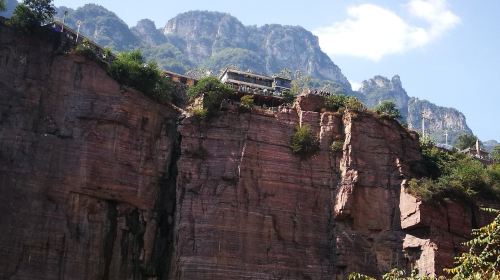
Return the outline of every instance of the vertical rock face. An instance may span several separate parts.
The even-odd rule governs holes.
[[[247,114],[224,110],[205,122],[190,116],[177,125],[178,112],[171,107],[157,104],[138,92],[120,87],[95,63],[74,55],[55,55],[59,43],[54,33],[41,33],[31,38],[15,36],[12,30],[0,25],[0,232],[0,279],[344,279],[354,271],[378,276],[392,267],[417,268],[421,273],[438,274],[452,262],[452,257],[461,250],[460,243],[467,238],[471,228],[486,222],[475,207],[448,201],[433,205],[423,203],[404,191],[406,180],[414,176],[408,166],[421,159],[417,135],[405,129],[395,121],[360,112],[331,113],[321,111],[322,97],[315,95],[300,96],[294,108],[281,108],[277,111],[256,108]],[[307,159],[293,155],[288,145],[296,125],[309,125],[319,141],[320,151]],[[330,147],[334,141],[343,143],[342,152]]]
[[[145,275],[155,276],[160,273],[158,267],[167,267],[168,257],[166,250],[169,225],[159,219],[172,221],[173,200],[157,200],[168,195],[169,165],[176,139],[176,112],[170,108],[153,102],[139,92],[120,88],[98,65],[79,56],[54,54],[56,43],[37,37],[47,37],[49,33],[30,38],[15,36],[12,30],[0,25],[0,175],[0,279],[141,279]]]

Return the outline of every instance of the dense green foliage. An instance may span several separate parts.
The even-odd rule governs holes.
[[[477,137],[471,134],[463,134],[461,135],[460,136],[459,135],[454,144],[456,148],[460,149],[461,150],[474,146],[476,143]]]
[[[240,98],[240,109],[242,109],[244,111],[250,111],[252,108],[254,104],[254,97],[251,95],[245,95]]]
[[[24,0],[21,4],[17,5],[11,18],[9,21],[9,24],[21,30],[25,31],[29,31],[38,26],[51,20],[53,17],[56,11],[52,0]]]
[[[330,147],[331,151],[335,153],[340,152],[344,149],[343,148],[344,142],[339,140],[335,140],[337,141],[333,141]]]
[[[367,109],[366,108],[356,97],[352,96],[348,96],[341,94],[332,94],[334,95],[327,96],[325,100],[325,104],[324,105],[326,109],[334,111],[338,111],[345,108],[346,109],[358,111],[364,111]]]
[[[500,145],[496,145],[493,149],[491,153],[491,157],[494,162],[496,163],[500,163]]]
[[[334,94],[325,98],[325,108],[329,110],[336,111],[337,111],[342,108],[345,108],[345,104],[346,102],[347,96],[342,94]]]
[[[290,147],[293,153],[299,155],[304,158],[312,155],[319,150],[319,141],[317,137],[312,134],[311,128],[307,125],[303,125],[301,126],[297,126],[290,140]]]
[[[207,110],[207,116],[211,116],[217,111],[219,110],[222,100],[231,96],[234,92],[226,85],[220,82],[217,78],[213,77],[206,77],[199,80],[197,84],[189,88],[187,92],[188,97],[192,100],[197,97],[203,95],[203,109]]]
[[[109,74],[120,83],[134,88],[142,92],[153,99],[160,102],[164,102],[170,99],[170,93],[173,87],[170,81],[162,76],[161,71],[155,63],[151,62],[146,62],[139,51],[134,51],[130,52],[125,52],[118,54],[116,58],[109,67]]]
[[[296,94],[295,96],[291,91],[287,90],[285,90],[281,93],[281,97],[283,98],[284,103],[289,105],[293,104],[296,98]]]
[[[401,114],[399,110],[397,109],[396,104],[392,101],[388,100],[384,100],[386,101],[383,101],[373,109],[381,116],[396,119],[401,119]]]
[[[428,176],[420,179],[412,179],[409,183],[409,191],[426,201],[447,197],[459,198],[469,200],[478,197],[482,197],[492,199],[500,197],[500,165],[498,164],[487,166],[476,160],[461,153],[442,150],[434,146],[432,142],[425,142],[421,145],[423,157],[422,163]]]

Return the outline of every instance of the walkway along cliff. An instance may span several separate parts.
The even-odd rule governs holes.
[[[180,112],[172,106],[158,104],[135,90],[122,87],[113,80],[95,63],[80,56],[56,53],[57,45],[40,34],[29,37],[17,36],[11,29],[0,26],[0,231],[0,279],[344,279],[351,270],[378,276],[392,267],[418,268],[421,273],[441,273],[442,268],[451,264],[453,256],[461,249],[460,244],[483,219],[474,206],[465,206],[451,200],[429,205],[404,192],[405,181],[413,176],[410,166],[421,159],[417,136],[394,121],[376,117],[371,114],[348,111],[343,114],[319,111],[322,96],[309,95],[299,98],[294,109],[275,112],[255,109],[248,113],[221,112],[209,121],[200,121],[193,117],[182,118]],[[289,142],[295,126],[308,124],[320,138],[320,152],[307,159],[302,159],[290,153]],[[330,147],[333,141],[343,141],[343,150],[335,153]]]

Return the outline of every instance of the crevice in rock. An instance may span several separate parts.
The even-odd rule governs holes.
[[[104,260],[105,260],[103,276],[102,279],[107,280],[110,278],[110,268],[112,260],[113,254],[113,249],[117,234],[117,218],[118,214],[117,207],[117,202],[108,200],[107,203],[108,208],[107,212],[107,216],[109,224],[109,227],[106,235],[104,239],[103,254]]]
[[[154,246],[150,263],[146,273],[157,277],[157,279],[168,279],[172,269],[172,260],[174,253],[174,231],[176,203],[176,186],[178,171],[177,163],[181,155],[181,151],[180,147],[182,139],[180,134],[176,134],[176,139],[173,144],[169,168],[163,177],[160,182],[160,188],[155,208],[157,216],[157,229]],[[149,277],[151,275],[144,275]]]

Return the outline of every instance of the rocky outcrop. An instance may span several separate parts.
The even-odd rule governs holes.
[[[321,111],[319,96],[300,96],[295,110],[283,109],[275,113],[255,108],[251,113],[239,114],[232,112],[221,113],[208,123],[190,117],[183,121],[179,130],[182,136],[181,155],[179,162],[179,176],[177,181],[176,240],[175,268],[171,277],[175,279],[242,279],[345,279],[349,273],[355,271],[378,276],[394,267],[419,269],[421,273],[442,273],[442,268],[450,265],[460,243],[468,237],[478,215],[457,203],[449,202],[437,207],[425,204],[403,191],[407,179],[414,176],[409,168],[412,162],[421,160],[417,135],[405,129],[396,121],[374,117],[371,113],[349,112],[342,114]],[[320,151],[309,159],[302,159],[292,154],[288,145],[295,126],[308,124],[320,140]],[[333,152],[330,148],[331,142],[344,141],[343,153]],[[429,217],[424,221],[417,217]]]
[[[173,224],[173,206],[175,202],[175,166],[170,163],[175,153],[177,111],[170,107],[158,104],[137,91],[121,87],[95,63],[79,56],[54,54],[58,46],[57,35],[51,32],[37,34],[30,38],[15,35],[13,30],[0,25],[0,130],[0,279],[142,279],[159,276],[167,271]]]
[[[154,22],[148,19],[141,19],[136,25],[136,26],[131,28],[131,30],[137,37],[141,39],[142,42],[148,45],[159,45],[167,42],[165,37],[160,30],[157,29]]]
[[[245,26],[233,16],[224,13],[200,11],[192,11],[178,15],[168,21],[164,29],[164,34],[196,64],[206,64],[212,67],[214,71],[218,71],[220,67],[227,67],[230,63],[245,70],[249,69],[260,73],[271,74],[279,72],[283,68],[298,70],[317,78],[328,79],[344,88],[350,93],[351,86],[341,71],[319,47],[318,38],[310,32],[299,26],[265,25],[261,27]]]
[[[409,128],[417,131],[421,131],[422,114],[426,115],[426,135],[430,135],[433,140],[437,143],[445,143],[445,133],[448,132],[448,144],[453,144],[460,134],[472,134],[471,130],[467,125],[465,116],[459,111],[453,108],[448,108],[436,105],[426,100],[420,100],[417,98],[409,97],[403,87],[399,76],[397,75],[390,80],[381,76],[376,76],[370,80],[363,81],[362,86],[359,91],[359,98],[369,107],[373,107],[385,100],[390,100],[394,102],[401,113],[403,120],[407,123]]]

